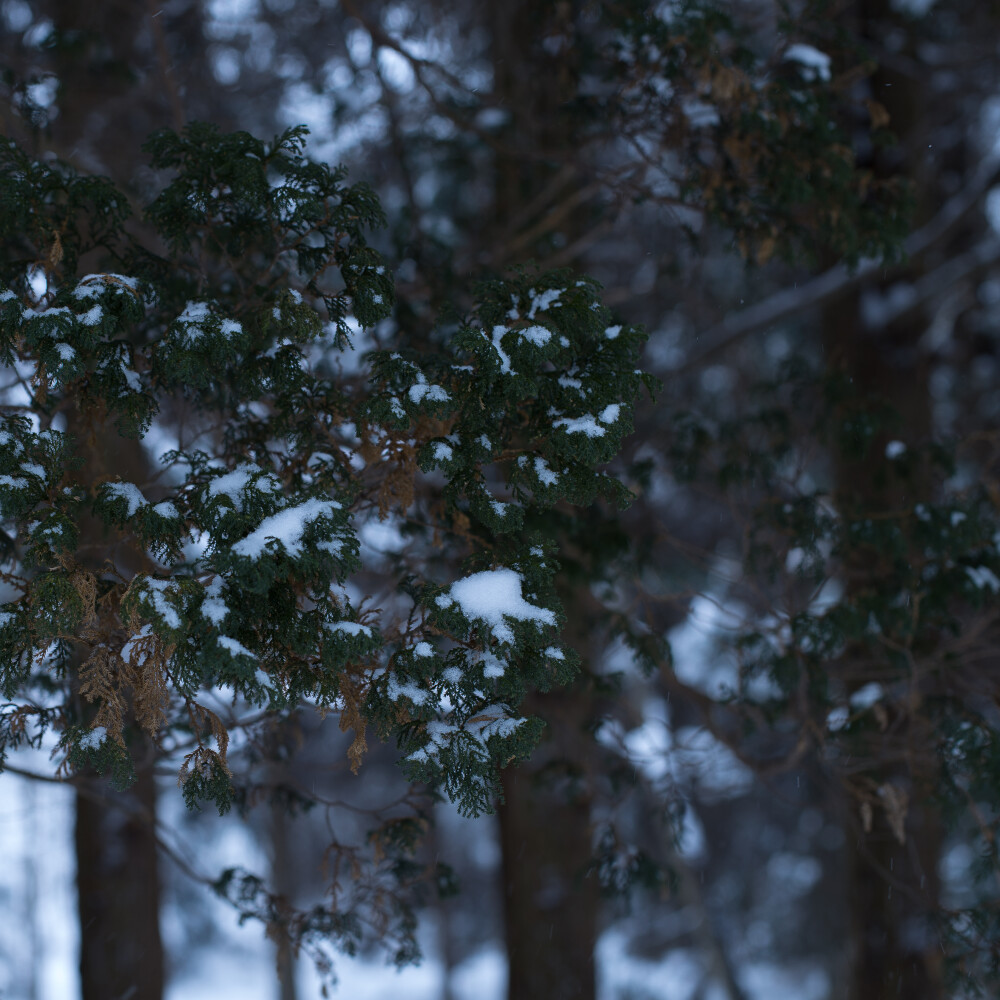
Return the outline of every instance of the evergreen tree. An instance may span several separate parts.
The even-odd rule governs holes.
[[[368,726],[399,743],[407,776],[449,795],[468,814],[493,809],[499,767],[528,755],[539,726],[516,711],[527,692],[566,682],[574,660],[557,639],[563,615],[554,588],[560,560],[545,529],[551,509],[601,496],[627,504],[628,490],[599,469],[619,448],[644,377],[636,367],[642,332],[611,321],[594,282],[565,272],[523,273],[481,285],[473,309],[442,326],[434,353],[375,352],[367,381],[339,373],[338,353],[350,349],[352,334],[387,317],[395,299],[390,272],[365,235],[383,219],[373,192],[303,155],[305,129],[292,129],[270,143],[194,125],[154,135],[145,146],[165,182],[144,213],[159,240],[152,247],[129,235],[127,199],[107,180],[80,175],[59,161],[36,162],[9,141],[0,150],[3,193],[0,228],[9,251],[0,267],[3,359],[17,400],[4,407],[0,460],[8,599],[0,625],[4,697],[0,741],[3,753],[57,734],[61,774],[106,771],[119,788],[133,780],[137,750],[177,760],[182,794],[191,808],[208,799],[224,813],[238,790],[228,750],[231,731],[310,702],[352,730],[351,768],[362,767]],[[351,599],[344,585],[359,565],[355,519],[372,511],[404,515],[412,544],[396,616]],[[389,906],[361,894],[320,912],[276,918],[274,902],[254,876],[230,870],[217,883],[218,892],[320,953],[330,940],[352,948],[366,909]],[[413,848],[411,827],[398,819],[376,839],[402,885],[416,877],[402,858]],[[120,478],[115,461],[135,440],[156,452],[162,468],[145,483]],[[412,924],[403,898],[395,918],[399,958],[413,954]],[[207,702],[209,692],[225,692],[234,708],[227,720]]]

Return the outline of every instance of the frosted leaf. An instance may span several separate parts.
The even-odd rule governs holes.
[[[449,594],[459,605],[467,618],[486,622],[497,639],[502,642],[514,643],[514,633],[505,619],[510,618],[525,621],[533,621],[539,624],[556,625],[555,612],[531,604],[524,599],[521,592],[522,580],[519,574],[510,569],[497,569],[473,574],[453,584]]]

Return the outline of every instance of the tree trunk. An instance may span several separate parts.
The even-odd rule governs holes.
[[[155,812],[155,780],[150,766],[139,769],[137,782],[123,794],[103,788],[99,798],[88,795],[86,787],[76,794],[75,842],[77,866],[78,908],[81,937],[80,956],[81,1000],[163,1000],[164,966],[158,916],[159,886],[157,848],[151,823]]]
[[[870,803],[863,819],[860,803],[847,796],[843,804],[846,846],[847,903],[852,931],[852,959],[847,996],[850,1000],[944,1000],[940,946],[931,931],[931,917],[940,905],[937,865],[942,838],[941,818],[929,802],[934,777],[920,750],[932,744],[933,735],[922,727],[917,690],[906,719],[893,719],[882,728],[917,750],[910,765],[873,766],[866,775],[883,790],[899,790],[907,796],[902,844],[894,831],[889,798]],[[908,446],[924,440],[931,434],[928,371],[916,344],[923,331],[919,318],[905,328],[873,334],[863,329],[856,296],[826,310],[824,321],[829,367],[842,370],[862,393],[880,394],[901,414]],[[837,509],[855,518],[874,515],[914,502],[880,481],[885,469],[884,450],[888,434],[874,442],[867,460],[840,462],[837,471]],[[857,560],[849,568],[849,592],[879,588],[878,566]],[[846,664],[852,677],[862,677],[862,668]],[[915,490],[925,496],[927,488],[918,484]],[[863,685],[863,680],[851,681],[855,688]]]
[[[597,876],[588,875],[592,854],[588,764],[594,749],[585,727],[594,705],[587,685],[583,679],[563,690],[530,698],[521,711],[547,721],[546,736],[530,762],[504,773],[504,803],[499,810],[505,928],[508,963],[508,996],[513,1000],[593,1000],[595,993],[594,959],[599,911]],[[553,228],[555,209],[579,181],[582,167],[574,150],[574,121],[567,109],[577,88],[576,52],[571,37],[579,4],[544,0],[513,0],[492,6],[489,24],[493,43],[494,97],[510,118],[502,134],[504,149],[495,157],[494,222],[482,248],[485,258],[500,266],[512,255],[543,260],[556,248],[576,241],[587,221],[581,208]],[[571,622],[580,623],[574,644],[582,654],[588,653],[590,618],[574,614],[574,595],[562,595]],[[557,52],[543,48],[543,39],[567,39]]]
[[[499,809],[503,865],[504,917],[509,971],[508,996],[513,1000],[592,1000],[595,996],[594,953],[596,943],[599,896],[596,874],[587,874],[592,855],[589,793],[585,782],[566,769],[579,763],[589,737],[583,730],[589,700],[581,683],[565,691],[536,697],[521,708],[527,714],[540,715],[547,721],[551,735],[527,764],[504,773],[505,804]]]

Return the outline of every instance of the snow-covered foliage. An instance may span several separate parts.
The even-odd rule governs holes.
[[[127,204],[107,181],[79,177],[63,165],[35,163],[10,144],[1,151],[16,223],[51,251],[43,287],[15,269],[0,274],[0,360],[24,379],[29,405],[0,414],[0,494],[14,594],[0,617],[0,681],[8,701],[0,727],[4,750],[34,739],[58,717],[34,715],[23,697],[40,665],[57,688],[77,673],[87,712],[65,706],[57,724],[66,768],[96,765],[129,780],[128,732],[138,724],[160,741],[181,727],[195,740],[179,771],[188,803],[208,797],[225,810],[233,794],[227,728],[204,694],[228,690],[236,704],[280,713],[304,701],[337,712],[356,737],[349,756],[355,770],[362,764],[366,725],[401,743],[409,775],[439,785],[468,813],[493,808],[499,765],[528,754],[539,726],[517,712],[526,691],[566,680],[575,666],[556,641],[562,614],[555,593],[556,558],[543,558],[538,518],[558,501],[587,502],[599,493],[625,504],[625,487],[596,468],[619,450],[642,379],[636,370],[641,333],[612,322],[593,282],[564,273],[515,275],[483,288],[472,315],[433,355],[383,351],[339,382],[329,361],[355,333],[388,317],[394,302],[391,275],[363,234],[382,219],[372,193],[302,156],[302,130],[291,130],[271,144],[196,126],[155,135],[147,147],[167,181],[146,212],[168,253],[156,257],[122,229]],[[377,562],[388,583],[410,595],[408,616],[381,615],[348,598],[345,581],[364,567],[359,530],[372,537],[375,511],[406,528],[408,517],[456,538],[447,562],[435,565],[435,546],[405,534]],[[108,270],[76,276],[76,261],[97,239],[108,255]],[[182,402],[193,415],[191,444],[173,438],[170,410]],[[159,475],[147,466],[144,448],[165,465]]]

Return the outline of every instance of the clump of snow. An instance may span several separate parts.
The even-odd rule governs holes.
[[[426,398],[433,402],[447,402],[450,398],[448,392],[441,386],[434,384],[428,384],[426,378],[422,372],[417,372],[418,381],[408,391],[409,398],[414,404],[418,404]]]
[[[873,682],[865,685],[857,691],[852,694],[849,700],[851,707],[857,710],[864,710],[870,708],[884,696],[884,689],[880,683]]]
[[[245,493],[251,484],[251,477],[255,474],[259,476],[253,484],[256,491],[276,493],[280,492],[281,486],[278,480],[272,475],[259,475],[262,470],[253,463],[244,463],[214,479],[208,484],[208,496],[226,496],[238,512],[243,510]]]
[[[539,293],[534,289],[530,289],[529,294],[531,305],[527,317],[530,320],[534,320],[535,316],[538,311],[546,311],[561,305],[559,300],[563,290],[559,289],[550,289]]]
[[[355,622],[344,621],[326,625],[327,630],[333,632],[337,632],[354,637],[361,635],[368,637],[372,637],[372,629],[368,626]]]
[[[501,343],[501,339],[508,331],[507,327],[500,325],[493,326],[491,343],[499,357],[500,361],[501,372],[507,374],[514,374],[511,367],[510,359],[504,350]]]
[[[132,518],[143,507],[148,506],[148,502],[142,493],[136,485],[128,482],[116,482],[114,483],[105,483],[104,488],[106,493],[113,498],[126,500],[127,506],[127,517]]]
[[[594,416],[590,415],[576,418],[569,418],[565,417],[555,420],[552,427],[563,427],[567,433],[581,433],[591,438],[602,437],[606,432],[605,428],[599,424]]]
[[[558,477],[555,472],[551,469],[545,459],[541,457],[534,458],[534,470],[539,481],[546,486],[554,486],[558,481]]]
[[[229,609],[222,597],[223,580],[217,576],[205,589],[205,598],[202,603],[201,608],[202,615],[215,625],[219,627],[229,613]]]
[[[561,661],[565,660],[565,656],[562,650],[554,646],[549,646],[544,651],[546,656],[552,659]]]
[[[176,588],[172,581],[147,578],[143,582],[143,587],[148,593],[155,611],[167,626],[172,629],[180,629],[182,623],[174,607],[168,602],[167,597],[168,593],[176,592]]]
[[[204,302],[188,301],[184,309],[178,318],[178,322],[186,324],[196,324],[204,321],[211,317],[209,304]]]
[[[530,604],[524,600],[521,592],[522,580],[519,574],[510,569],[497,569],[473,574],[453,584],[449,594],[460,606],[464,615],[468,618],[486,622],[497,639],[502,642],[514,643],[514,633],[506,619],[510,618],[542,624],[555,625],[557,620],[553,611]]]
[[[83,325],[88,326],[95,326],[99,324],[103,317],[103,309],[100,304],[96,304],[88,310],[77,317],[78,321]]]
[[[977,588],[982,589],[987,587],[994,593],[1000,592],[1000,580],[990,568],[985,566],[980,566],[976,567],[966,567],[966,572],[970,579]]]
[[[906,446],[902,441],[894,440],[887,443],[885,450],[885,454],[886,458],[892,460],[902,455],[907,451]]]
[[[807,80],[819,79],[825,82],[831,80],[831,58],[811,45],[799,43],[789,46],[783,57],[786,61],[794,61],[800,65],[803,77]]]
[[[162,501],[153,506],[152,511],[160,517],[177,520],[181,518],[177,509],[173,503],[169,501]]]
[[[837,706],[828,713],[826,721],[826,725],[829,731],[836,732],[844,728],[847,724],[849,720],[849,710],[844,706]]]
[[[551,339],[551,332],[543,327],[535,325],[519,331],[521,337],[536,347],[541,347],[547,344]]]
[[[217,640],[218,644],[233,656],[242,655],[252,659],[256,659],[255,653],[253,653],[237,640],[228,636],[220,635]]]
[[[121,289],[123,286],[132,292],[138,292],[138,279],[136,278],[115,273],[93,273],[84,276],[78,283],[73,294],[76,299],[87,299],[99,297],[103,291],[102,286]]]
[[[120,656],[123,661],[134,666],[138,666],[146,660],[146,655],[138,648],[151,638],[153,634],[152,625],[147,624],[129,638],[122,648]],[[135,660],[138,652],[139,659]]]
[[[598,418],[601,422],[609,425],[618,420],[621,408],[619,404],[608,404],[602,411]]]
[[[389,697],[393,702],[397,701],[402,697],[409,699],[414,705],[421,705],[427,702],[431,693],[412,682],[401,683],[397,677],[390,675],[387,691]]]
[[[20,465],[21,470],[35,476],[44,481],[47,479],[45,470],[40,464],[32,462],[24,462]]]
[[[313,498],[293,507],[286,508],[264,519],[256,530],[232,547],[234,554],[258,560],[264,553],[267,542],[275,540],[281,544],[287,554],[293,557],[301,556],[304,534],[308,526],[323,516],[329,517],[340,505],[333,501]]]
[[[453,451],[450,445],[440,442],[434,442],[432,449],[432,453],[435,460],[441,462],[446,462],[451,460],[453,456]]]
[[[605,338],[612,341],[618,337],[622,329],[621,325],[616,325],[614,326],[609,326],[605,331]]]
[[[413,648],[413,652],[414,656],[423,658],[432,657],[434,654],[434,650],[430,643],[423,641],[419,641]]]
[[[79,744],[82,749],[91,750],[97,749],[108,737],[107,729],[103,726],[96,726],[88,732],[80,739]]]

